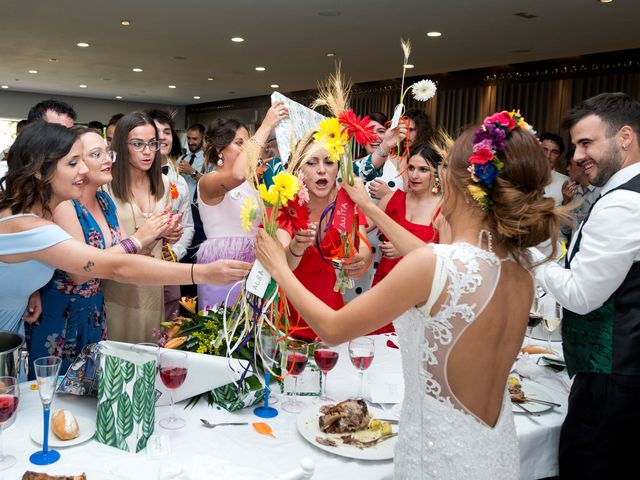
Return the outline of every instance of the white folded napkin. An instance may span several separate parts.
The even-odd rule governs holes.
[[[401,403],[404,395],[404,385],[402,373],[372,373],[369,377],[369,389],[372,403],[389,404],[394,404]]]
[[[524,378],[527,378],[566,394],[571,390],[571,382],[566,372],[556,372],[548,368],[536,364],[529,354],[523,353],[514,365],[514,371]]]

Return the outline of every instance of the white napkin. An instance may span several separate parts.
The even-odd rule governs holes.
[[[536,364],[534,360],[526,352],[514,363],[514,371],[523,377],[527,378],[549,387],[560,391],[566,394],[571,390],[571,382],[565,371],[559,372],[555,372],[548,368]]]
[[[369,389],[372,403],[389,404],[397,404],[402,402],[404,391],[404,385],[402,373],[376,373],[369,376]]]

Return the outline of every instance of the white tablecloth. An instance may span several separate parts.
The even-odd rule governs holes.
[[[80,445],[59,449],[62,459],[49,467],[38,467],[29,463],[28,456],[40,447],[30,439],[29,433],[34,426],[42,424],[42,409],[37,393],[24,384],[21,389],[22,397],[15,424],[3,432],[5,451],[17,457],[18,463],[12,468],[0,473],[0,479],[16,480],[27,470],[41,471],[53,474],[76,474],[85,471],[89,480],[124,480],[157,479],[159,468],[208,462],[215,466],[216,461],[220,462],[218,473],[212,471],[210,478],[224,478],[225,466],[238,465],[238,471],[244,468],[246,474],[233,477],[272,479],[297,468],[302,457],[310,457],[315,463],[315,479],[355,479],[380,480],[392,478],[393,465],[391,461],[358,461],[329,454],[306,442],[296,429],[295,415],[281,411],[276,418],[268,420],[257,419],[249,408],[234,414],[207,405],[203,400],[191,410],[182,410],[183,405],[177,404],[177,411],[187,419],[187,427],[176,431],[167,431],[156,425],[155,433],[170,443],[171,453],[160,458],[150,458],[145,452],[135,455],[102,445],[93,440]],[[567,391],[545,387],[548,394],[563,406],[543,413],[538,417],[516,414],[515,419],[520,445],[523,480],[531,480],[557,475],[557,450],[560,426],[566,413]],[[341,345],[338,365],[328,376],[327,393],[335,398],[342,399],[354,396],[357,392],[359,376],[349,359],[346,345]],[[367,377],[401,372],[400,351],[386,346],[388,336],[377,336],[376,341],[376,355]],[[54,401],[54,408],[67,408],[75,414],[95,418],[95,400],[59,394]],[[211,421],[265,421],[271,425],[276,439],[259,435],[249,426],[221,427],[211,430],[201,426],[199,418],[205,418]],[[157,407],[156,419],[167,415],[169,407]],[[308,405],[312,405],[312,398],[306,397],[301,400]]]

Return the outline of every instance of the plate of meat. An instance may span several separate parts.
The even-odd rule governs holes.
[[[315,405],[301,412],[297,418],[297,428],[301,435],[312,444],[321,449],[340,456],[363,460],[389,460],[393,458],[394,449],[397,439],[397,425],[375,419],[378,412],[369,410],[364,402],[360,400],[348,400],[335,404]]]

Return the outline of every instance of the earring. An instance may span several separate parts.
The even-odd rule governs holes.
[[[221,152],[218,156],[217,165],[219,167],[223,166],[224,162],[223,156]]]
[[[435,175],[435,179],[434,184],[431,190],[431,192],[435,194],[439,194],[441,190],[441,185],[440,180],[438,175]]]
[[[626,151],[628,147],[628,145],[624,144],[623,143],[622,148],[625,152]]]

